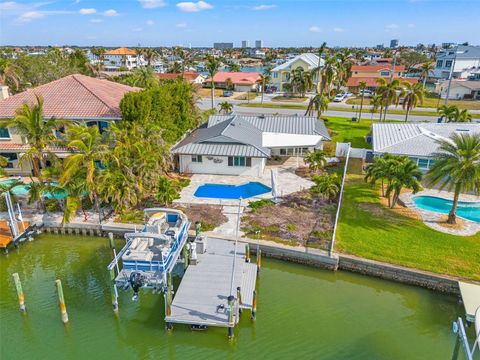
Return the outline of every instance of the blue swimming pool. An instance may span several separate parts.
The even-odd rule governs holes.
[[[67,192],[61,188],[57,187],[53,192],[44,192],[43,194],[46,199],[53,199],[51,198],[59,199],[63,199],[67,197]],[[30,189],[28,184],[22,183],[12,188],[12,193],[17,196],[28,196]],[[7,186],[11,185],[16,179],[7,179],[9,180],[0,181],[0,184]],[[52,181],[51,185],[55,186],[58,184]]]
[[[418,208],[445,214],[448,214],[451,209],[453,201],[437,197],[429,196],[418,196],[413,198],[415,204]],[[458,202],[457,209],[457,215],[463,218],[476,222],[480,222],[480,202]]]
[[[228,199],[237,199],[241,198],[244,199],[263,194],[270,192],[271,188],[261,183],[257,182],[251,182],[240,185],[210,184],[205,184],[198,187],[194,194],[195,197],[211,198]]]

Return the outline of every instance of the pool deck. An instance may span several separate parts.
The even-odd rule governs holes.
[[[453,193],[451,192],[433,189],[426,189],[415,194],[408,192],[401,194],[399,198],[405,205],[405,206],[414,210],[419,213],[425,225],[435,230],[453,235],[466,236],[470,236],[474,235],[480,231],[480,223],[461,218],[465,225],[463,229],[455,229],[444,227],[439,224],[440,218],[446,215],[444,214],[417,208],[413,200],[414,197],[421,196],[430,196],[437,197],[449,200],[453,200]],[[468,194],[461,194],[458,201],[473,202],[480,202],[480,196]]]

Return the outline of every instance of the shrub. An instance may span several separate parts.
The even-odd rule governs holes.
[[[264,207],[273,205],[274,204],[273,201],[272,201],[268,199],[263,199],[261,200],[250,202],[249,206],[252,210],[254,212]]]
[[[57,200],[55,199],[49,199],[45,201],[45,206],[48,212],[58,212],[62,210]]]

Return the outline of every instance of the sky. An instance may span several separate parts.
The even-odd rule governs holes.
[[[22,0],[11,1],[0,0],[0,45],[68,45],[91,46],[173,46],[212,47],[214,42],[233,42],[239,48],[242,40],[249,40],[251,45],[260,38],[266,47],[318,46],[325,40],[329,46],[374,46],[378,44],[388,45],[391,39],[399,39],[401,45],[409,45],[468,41],[474,44],[480,44],[480,36],[478,22],[480,18],[480,0],[247,0],[242,1],[224,0],[198,0],[189,1],[167,0],[64,0],[40,1]]]

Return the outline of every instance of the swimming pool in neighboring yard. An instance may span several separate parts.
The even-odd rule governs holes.
[[[53,193],[49,192],[43,192],[44,198],[49,199],[55,198],[56,199],[65,199],[68,195],[66,191],[58,187]],[[27,184],[22,183],[12,188],[11,192],[17,196],[28,196],[30,189]],[[2,185],[8,186],[18,180],[14,179],[9,179],[7,180],[0,181],[1,186]],[[58,185],[54,182],[52,182],[51,185]]]
[[[195,197],[209,198],[230,199],[237,199],[241,198],[244,199],[267,193],[271,191],[271,188],[259,182],[249,182],[244,184],[238,185],[214,184],[204,184],[198,187],[194,194]]]
[[[442,198],[430,196],[418,196],[413,198],[413,202],[415,203],[416,207],[425,210],[427,210],[444,214],[448,214],[451,209],[453,201]],[[476,222],[480,222],[480,202],[463,202],[459,201],[457,207],[457,215],[463,218]]]

